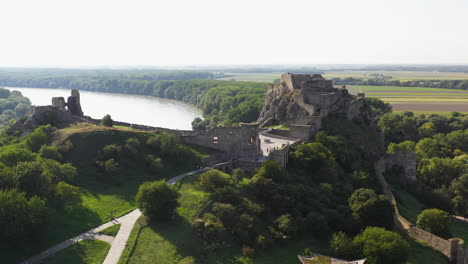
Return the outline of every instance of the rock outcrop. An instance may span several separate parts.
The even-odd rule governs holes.
[[[360,109],[363,105],[363,101],[364,95],[356,96],[349,94],[345,88],[339,89],[333,87],[331,80],[324,79],[320,74],[294,74],[289,73],[282,74],[279,85],[273,85],[269,87],[264,105],[258,120],[261,127],[283,124],[310,125],[317,129],[321,128],[316,124],[319,124],[321,118],[331,114],[342,114],[351,119],[360,114]]]

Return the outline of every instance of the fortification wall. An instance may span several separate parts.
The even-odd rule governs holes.
[[[229,158],[248,157],[257,157],[260,152],[260,141],[258,137],[258,124],[242,124],[238,127],[217,127],[203,133],[199,132],[186,135],[180,135],[180,138],[183,143],[203,146],[218,150],[226,153]]]
[[[400,215],[395,198],[392,193],[384,177],[384,173],[387,168],[387,158],[385,157],[376,162],[374,167],[377,178],[383,190],[384,194],[394,207],[394,220],[396,226],[408,232],[409,236],[416,240],[427,243],[430,247],[444,254],[448,258],[451,263],[460,264],[468,264],[468,256],[466,253],[468,249],[463,246],[463,240],[457,238],[446,240],[416,227],[410,222],[402,216]]]
[[[286,167],[288,163],[288,158],[289,146],[287,146],[281,149],[271,151],[268,157],[268,159],[276,162],[281,165],[281,166]]]
[[[299,139],[304,141],[308,141],[315,132],[315,126],[309,125],[301,125],[291,124],[289,128],[290,129],[272,129],[268,134],[269,136],[274,135],[283,137],[289,139]]]

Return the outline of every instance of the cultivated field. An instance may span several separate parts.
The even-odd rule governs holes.
[[[372,76],[373,74],[382,75],[387,77],[391,77],[391,79],[404,81],[415,80],[459,80],[468,79],[468,73],[448,72],[413,71],[327,71],[322,75],[326,78],[342,78],[351,77],[365,79],[374,78],[378,76]],[[223,78],[220,80],[229,80],[234,79],[237,81],[271,82],[280,78],[280,75],[285,72],[275,72],[271,73],[225,73],[228,75],[232,75],[232,77]]]
[[[365,92],[367,97],[376,97],[386,102],[391,103],[395,111],[414,111],[420,113],[427,113],[450,112],[454,111],[461,112],[468,112],[468,91],[461,90],[416,87],[400,87],[378,86],[353,86],[353,89],[357,89]]]

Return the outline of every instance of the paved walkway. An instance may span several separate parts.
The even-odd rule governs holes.
[[[42,252],[41,253],[26,260],[21,264],[39,264],[44,260],[51,257],[61,250],[62,250],[80,241],[90,239],[97,239],[110,243],[111,247],[103,263],[104,264],[117,264],[127,243],[127,241],[135,223],[141,215],[141,211],[138,208],[129,213],[114,220],[92,229],[75,237],[64,241]],[[199,170],[195,170],[173,177],[166,182],[169,184],[173,184],[182,178],[208,170],[211,167],[206,167]],[[121,224],[119,231],[115,238],[114,237],[101,234],[98,232],[116,224]]]

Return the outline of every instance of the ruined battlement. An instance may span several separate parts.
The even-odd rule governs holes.
[[[298,74],[286,73],[281,75],[280,83],[269,87],[261,114],[257,121],[261,127],[284,124],[293,125],[309,125],[311,135],[321,128],[321,119],[331,114],[339,114],[344,116],[348,119],[352,119],[360,115],[360,110],[364,103],[364,93],[358,96],[350,94],[346,88],[335,88],[331,80],[325,79],[321,74]]]
[[[297,74],[287,73],[281,75],[280,85],[282,85],[291,91],[298,90],[302,91],[321,92],[334,92],[337,90],[333,86],[331,80],[325,79],[322,75],[318,74]]]

